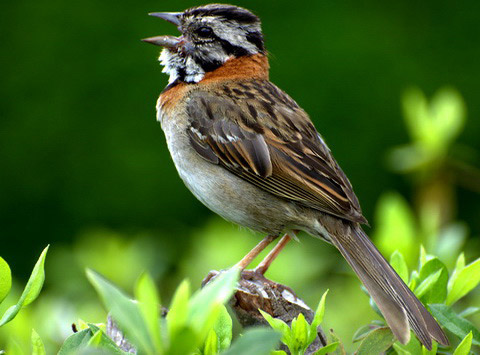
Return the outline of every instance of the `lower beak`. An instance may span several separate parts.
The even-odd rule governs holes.
[[[167,48],[172,49],[177,47],[182,41],[182,37],[166,36],[158,36],[154,37],[150,37],[142,40],[142,41]],[[181,25],[180,17],[184,14],[180,13],[149,13],[150,16],[161,18],[177,26]]]
[[[157,36],[155,37],[151,37],[143,39],[141,40],[144,42],[150,43],[155,45],[164,47],[169,48],[174,48],[178,46],[181,42],[181,39],[177,37],[171,36]]]

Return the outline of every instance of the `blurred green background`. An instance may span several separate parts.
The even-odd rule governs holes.
[[[128,290],[141,271],[148,268],[156,277],[164,295],[168,298],[178,281],[187,276],[198,283],[210,269],[225,268],[233,263],[261,238],[217,218],[190,194],[176,174],[165,144],[163,134],[155,118],[155,101],[167,82],[156,59],[160,49],[141,42],[140,38],[177,32],[172,25],[146,15],[153,11],[179,11],[202,3],[191,1],[84,1],[78,2],[22,0],[0,4],[0,216],[1,255],[9,263],[18,280],[25,280],[44,245],[53,244],[47,263],[47,288],[51,293],[66,325],[72,317],[96,314],[99,322],[98,305],[78,301],[94,296],[83,277],[83,266],[95,267]],[[480,88],[480,43],[478,17],[480,1],[410,1],[396,2],[372,1],[280,1],[234,1],[236,5],[247,7],[261,17],[270,59],[272,81],[287,92],[308,112],[352,182],[366,216],[375,231],[377,202],[386,191],[397,190],[412,207],[412,214],[424,216],[426,210],[441,217],[432,223],[440,228],[458,220],[465,222],[460,233],[473,246],[467,255],[478,256],[478,236],[480,232],[480,176],[476,167],[480,167]],[[391,149],[416,139],[403,120],[401,98],[406,89],[416,85],[429,97],[446,84],[459,91],[467,108],[466,120],[458,130],[459,137],[427,167],[401,168],[402,152]],[[343,282],[342,290],[353,298],[362,293],[352,276],[333,277],[349,270],[332,247],[302,236],[302,244],[293,243],[269,275],[278,282],[288,283],[313,305],[328,286],[335,300],[335,284]],[[358,319],[375,316],[367,307]],[[423,208],[430,203],[440,208],[437,212]]]

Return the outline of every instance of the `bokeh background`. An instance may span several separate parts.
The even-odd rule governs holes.
[[[80,317],[102,322],[103,315],[82,270],[87,266],[97,269],[128,291],[142,270],[148,270],[155,276],[164,299],[168,301],[178,281],[188,276],[196,286],[209,270],[229,267],[262,237],[218,219],[190,194],[178,177],[168,153],[162,132],[155,118],[155,101],[167,82],[156,59],[160,50],[139,40],[148,36],[177,33],[172,25],[146,15],[153,11],[177,11],[203,3],[192,1],[141,1],[85,0],[80,2],[21,0],[0,4],[0,254],[11,266],[18,285],[23,285],[42,248],[51,243],[46,269],[47,279],[41,309],[16,320],[18,329],[34,319],[51,327],[43,332],[53,344],[69,332],[68,324]],[[374,236],[393,231],[375,227],[382,224],[382,204],[407,209],[416,228],[412,234],[425,241],[427,224],[440,236],[443,227],[455,226],[458,248],[467,248],[467,259],[479,255],[480,213],[480,118],[480,72],[479,1],[316,1],[244,1],[232,3],[249,8],[261,17],[270,59],[272,81],[286,91],[308,112],[354,186]],[[300,243],[292,243],[271,271],[270,278],[289,284],[313,306],[325,289],[331,288],[331,312],[358,302],[358,315],[349,312],[345,320],[331,314],[328,326],[339,329],[340,336],[350,337],[354,329],[347,324],[375,317],[354,278],[332,247],[303,235]],[[398,146],[418,146],[404,110],[423,97],[418,91],[408,91],[412,86],[420,88],[428,99],[446,85],[446,100],[457,100],[458,131],[427,164],[412,162],[419,151],[407,153]]]

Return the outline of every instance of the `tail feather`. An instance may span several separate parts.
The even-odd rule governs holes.
[[[348,232],[330,234],[330,239],[351,266],[365,286],[382,313],[393,333],[401,343],[406,344],[410,340],[410,327],[425,347],[430,350],[432,346],[432,338],[444,346],[449,344],[448,339],[436,321],[397,274],[373,244],[358,224],[348,224]]]

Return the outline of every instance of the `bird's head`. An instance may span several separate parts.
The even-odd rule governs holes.
[[[161,53],[159,60],[164,67],[163,71],[171,76],[169,82],[181,81],[191,83],[200,81],[206,73],[214,70],[223,65],[227,60],[259,53],[264,55],[265,51],[260,19],[248,10],[233,5],[215,4],[211,4],[188,9],[183,12],[173,13],[151,13],[150,15],[161,18],[177,26],[181,33],[180,37],[168,36],[160,36],[147,38],[142,41],[164,47]]]

